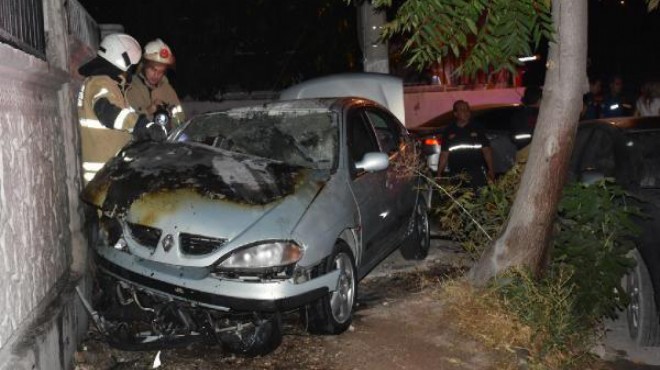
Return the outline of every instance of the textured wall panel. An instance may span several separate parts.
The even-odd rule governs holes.
[[[70,261],[68,243],[70,239],[64,144],[62,121],[58,108],[57,91],[37,85],[5,80],[12,77],[5,75],[0,77],[2,86],[0,90],[0,313],[0,349],[34,309],[67,268]]]

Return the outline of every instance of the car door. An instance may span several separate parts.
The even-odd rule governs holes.
[[[589,183],[604,177],[617,178],[617,170],[623,170],[622,166],[616,167],[617,128],[607,125],[602,125],[581,126],[576,137],[571,163],[571,173],[575,175],[575,180]]]
[[[640,208],[644,216],[633,218],[642,231],[638,236],[637,247],[647,267],[653,288],[656,308],[660,307],[660,243],[658,239],[658,231],[660,227],[660,129],[650,130],[627,130],[624,143],[626,150],[625,154],[627,161],[626,166],[629,170],[626,174],[630,180],[626,189],[636,197],[630,198],[630,203]]]
[[[348,156],[348,165],[350,176],[350,183],[360,215],[360,225],[363,249],[363,260],[362,267],[367,271],[360,271],[361,275],[366,273],[372,267],[378,248],[387,236],[391,218],[387,218],[390,199],[385,198],[388,192],[386,187],[387,171],[367,172],[355,169],[355,163],[361,161],[365,154],[371,152],[379,152],[380,150],[375,134],[362,108],[355,108],[347,113],[346,129]]]
[[[388,215],[383,219],[389,223],[394,239],[405,231],[413,211],[416,199],[415,180],[417,176],[413,168],[416,157],[414,145],[401,124],[389,113],[375,107],[370,107],[365,112],[375,131],[382,152],[388,154],[390,161],[390,165],[387,170],[386,183],[386,193],[382,200],[391,202],[387,209]]]

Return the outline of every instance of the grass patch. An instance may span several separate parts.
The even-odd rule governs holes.
[[[517,367],[519,349],[529,348],[531,342],[532,332],[531,328],[523,324],[514,313],[507,309],[494,290],[476,290],[466,282],[462,280],[446,281],[435,294],[445,305],[447,320],[451,320],[462,334],[468,336],[492,350],[498,353],[497,357],[501,359],[497,365],[498,368],[507,369],[516,369]]]
[[[593,343],[594,336],[590,327],[578,323],[572,313],[573,301],[565,286],[567,280],[554,279],[541,283],[534,281],[525,272],[512,272],[501,278],[509,282],[499,282],[486,289],[475,289],[463,280],[453,280],[445,282],[435,294],[436,298],[442,300],[445,306],[447,319],[451,320],[460,332],[496,352],[499,360],[496,368],[507,369],[518,369],[522,366],[532,369],[546,369],[593,368],[595,358],[587,352]]]

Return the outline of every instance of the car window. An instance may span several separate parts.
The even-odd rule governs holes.
[[[577,166],[576,170],[580,173],[588,171],[593,171],[601,173],[607,177],[616,177],[615,144],[615,139],[611,130],[596,127],[590,130],[582,130],[576,142],[576,147],[584,146],[582,150],[579,154]]]
[[[511,131],[512,127],[511,126],[512,117],[516,109],[513,107],[506,107],[508,108],[487,109],[489,110],[478,111],[473,113],[473,120],[481,125],[485,130],[498,130]]]
[[[641,131],[628,134],[627,137],[626,147],[630,150],[635,152],[635,157],[632,163],[636,167],[637,176],[640,186],[644,188],[660,188],[660,132],[656,131]]]
[[[447,126],[454,120],[453,113],[454,112],[450,111],[437,116],[430,120],[418,126],[424,128],[439,128]]]
[[[380,150],[374,133],[362,110],[355,110],[349,113],[347,122],[348,130],[347,141],[348,139],[348,147],[352,164],[361,161],[366,153],[373,152],[379,152]]]
[[[320,169],[332,169],[338,152],[338,131],[335,114],[331,112],[305,111],[276,112],[270,111],[242,111],[237,112],[207,114],[194,118],[181,130],[177,132],[171,140],[194,142],[222,149],[280,161],[292,165]]]
[[[399,125],[392,120],[394,119],[385,113],[374,109],[368,109],[366,113],[375,130],[377,138],[383,153],[392,154],[398,150],[402,135],[399,129]]]

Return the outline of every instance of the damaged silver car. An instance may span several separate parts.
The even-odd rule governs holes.
[[[97,209],[98,231],[93,241],[101,290],[94,304],[101,317],[97,322],[111,343],[122,348],[139,349],[158,348],[200,340],[223,344],[229,350],[247,355],[261,355],[273,350],[281,341],[281,314],[298,309],[310,333],[340,334],[350,326],[359,280],[398,247],[407,259],[424,259],[429,249],[429,227],[426,206],[411,159],[417,158],[415,145],[406,130],[389,111],[370,100],[355,98],[325,98],[283,101],[198,116],[173,132],[165,142],[131,144],[105,165],[84,190],[82,198]]]

